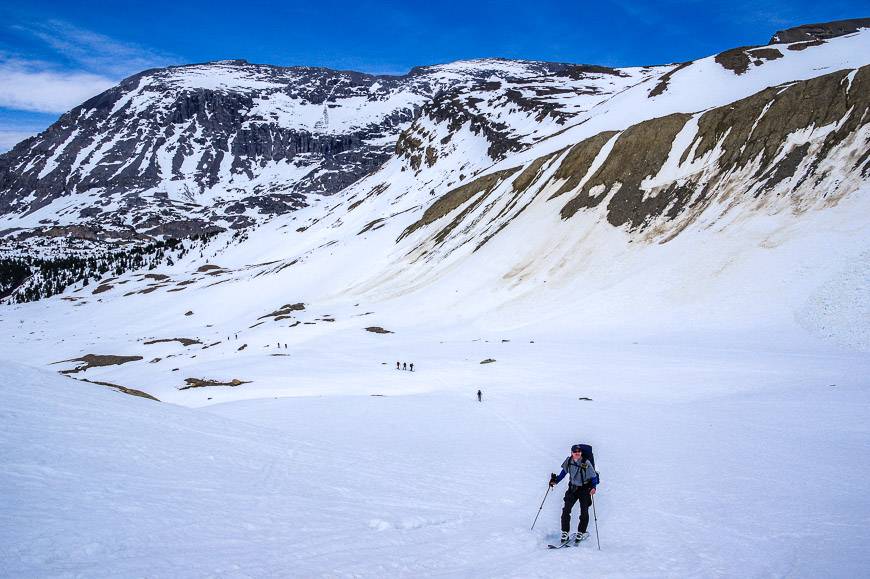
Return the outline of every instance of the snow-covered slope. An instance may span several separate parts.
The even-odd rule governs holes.
[[[462,179],[463,165],[487,157],[467,122],[450,134],[463,147],[416,168],[401,154],[339,194],[268,222],[240,237],[221,233],[197,251],[167,250],[171,263],[148,272],[116,274],[43,303],[4,308],[0,315],[9,351],[41,365],[93,355],[98,357],[74,375],[147,392],[159,398],[197,405],[214,396],[209,388],[178,389],[202,380],[249,381],[231,395],[249,397],[280,389],[290,375],[310,382],[291,361],[303,352],[355,350],[358,343],[384,347],[384,362],[392,363],[390,350],[412,335],[426,334],[433,341],[581,336],[626,342],[693,335],[720,343],[804,349],[845,347],[865,351],[870,347],[867,290],[870,233],[867,170],[870,69],[860,63],[870,36],[863,31],[799,50],[779,46],[781,57],[756,64],[740,75],[710,58],[683,67],[657,97],[641,83],[616,97],[661,102],[666,116],[645,120],[651,113],[638,106],[577,113],[586,120],[550,138],[531,140],[528,148]],[[694,99],[709,108],[672,113],[686,97],[678,89],[682,72],[712,91]],[[423,114],[414,126],[437,128],[450,121]],[[587,135],[591,122],[613,130]],[[58,370],[73,370],[83,362],[64,362]],[[384,328],[394,334],[379,334],[365,328]]]

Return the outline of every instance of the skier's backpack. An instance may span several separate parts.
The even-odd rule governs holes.
[[[595,462],[593,450],[591,445],[585,444],[577,444],[581,449],[582,454],[583,458],[587,460],[592,464],[593,468],[595,468]],[[596,473],[593,480],[594,485],[600,484],[600,473],[598,473],[596,468]]]
[[[595,462],[593,450],[591,445],[585,444],[577,444],[581,449],[583,458],[587,459],[591,463],[594,468],[595,466]]]

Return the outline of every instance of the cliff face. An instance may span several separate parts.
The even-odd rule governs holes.
[[[524,134],[493,118],[519,103],[521,110],[562,123],[579,109],[570,102],[572,97],[611,92],[602,79],[624,76],[607,68],[519,61],[485,60],[415,68],[405,76],[378,76],[305,67],[284,68],[229,61],[145,71],[69,111],[43,133],[25,141],[0,157],[0,213],[9,216],[37,216],[27,226],[83,225],[97,230],[132,231],[137,237],[157,234],[156,225],[174,221],[181,233],[200,233],[192,218],[219,228],[251,226],[260,217],[283,213],[307,205],[309,195],[331,195],[371,173],[394,154],[399,136],[425,106],[440,120],[453,115],[460,98],[481,91],[510,98],[464,118],[453,117],[451,126],[473,120],[476,132],[489,141],[492,159],[520,145]],[[522,87],[533,87],[527,96],[520,91]]]
[[[306,193],[332,194],[377,167],[390,153],[390,147],[377,143],[411,120],[419,103],[435,88],[433,84],[418,78],[384,78],[318,69],[283,69],[234,61],[142,72],[67,113],[43,133],[24,142],[0,158],[0,208],[5,213],[30,214],[63,197],[87,196],[82,217],[101,217],[99,223],[118,222],[146,232],[150,222],[148,208],[159,207],[158,215],[180,220],[201,209],[208,219],[222,224],[249,225],[255,213],[279,213],[304,205]],[[379,102],[398,93],[402,99],[357,122],[330,121],[330,109],[351,101]],[[136,211],[134,220],[124,219],[123,211]]]

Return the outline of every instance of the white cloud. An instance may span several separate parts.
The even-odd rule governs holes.
[[[23,25],[13,25],[12,28],[41,40],[58,57],[38,60],[8,53],[0,52],[0,108],[24,111],[63,113],[116,84],[123,78],[148,68],[161,67],[178,61],[177,57],[134,44],[122,42],[107,36],[76,27],[66,22],[50,20],[45,22]]]
[[[149,68],[162,67],[178,62],[179,58],[174,55],[158,51],[133,43],[123,42],[102,34],[79,28],[66,22],[55,20],[50,20],[34,24],[14,26],[18,30],[28,33],[41,40],[61,57],[84,70],[101,75],[122,78]]]
[[[0,55],[0,107],[12,109],[38,112],[61,113],[66,111],[116,84],[115,79],[88,72],[76,71],[60,71],[46,68],[45,63],[4,58]]]
[[[34,128],[30,131],[10,130],[0,129],[0,154],[12,148],[18,143],[38,133],[42,129]]]

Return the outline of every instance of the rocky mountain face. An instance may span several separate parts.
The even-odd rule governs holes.
[[[394,154],[400,134],[425,109],[442,119],[450,115],[453,130],[470,121],[472,131],[488,142],[488,163],[517,148],[537,132],[535,128],[519,129],[509,125],[516,117],[532,118],[543,126],[564,125],[593,96],[601,98],[625,86],[631,75],[604,68],[549,63],[484,60],[415,68],[405,76],[377,76],[319,68],[254,65],[243,61],[228,61],[144,71],[64,114],[54,125],[0,157],[0,204],[4,233],[83,236],[128,239],[186,235],[249,226],[264,217],[285,213],[306,205],[311,195],[332,195],[374,171]],[[398,146],[404,153],[416,139],[411,135]],[[431,147],[427,152],[429,163],[437,153]]]
[[[541,206],[568,222],[592,216],[643,241],[666,242],[694,223],[723,224],[739,212],[799,213],[831,206],[864,188],[870,179],[870,71],[866,54],[870,36],[846,22],[822,26],[804,27],[783,35],[799,40],[762,47],[743,47],[655,72],[577,116],[573,125],[527,146],[516,145],[498,127],[482,126],[479,130],[501,135],[488,141],[514,153],[456,183],[435,180],[427,166],[436,164],[445,150],[436,147],[442,134],[456,134],[461,126],[474,126],[473,117],[462,117],[458,111],[439,115],[452,101],[430,103],[400,140],[399,155],[418,171],[418,180],[436,181],[433,201],[422,204],[411,222],[403,211],[380,218],[379,227],[390,220],[404,223],[395,241],[413,244],[407,251],[412,259],[434,263],[465,252],[476,252],[533,207]],[[397,196],[396,189],[384,186],[365,193],[370,196]],[[804,28],[826,38],[806,45]]]
[[[676,113],[636,123],[620,131],[605,131],[527,163],[486,174],[447,192],[401,233],[400,240],[420,230],[412,256],[435,262],[464,246],[474,253],[535,203],[547,203],[565,222],[581,215],[593,215],[609,225],[627,231],[639,240],[664,243],[697,221],[723,225],[729,212],[787,211],[795,214],[836,205],[841,198],[853,193],[870,180],[870,64],[855,70],[842,70],[811,79],[774,86],[727,105],[695,113]]]
[[[51,247],[62,252],[114,251],[119,245],[141,246],[161,239],[226,233],[225,246],[246,242],[251,227],[275,220],[296,233],[275,272],[351,244],[368,257],[389,260],[395,271],[377,274],[392,281],[420,276],[411,264],[424,264],[434,273],[503,239],[516,239],[515,228],[530,227],[587,236],[588,223],[626,233],[636,243],[666,243],[691,226],[724,227],[739,214],[795,214],[832,207],[865,189],[870,178],[870,111],[868,107],[870,36],[863,19],[779,31],[767,46],[737,48],[691,62],[624,69],[525,61],[481,60],[418,68],[403,76],[376,76],[309,68],[281,68],[230,61],[142,72],[64,115],[55,125],[0,157],[0,251],[21,258]],[[107,267],[121,275],[137,259],[120,254]],[[77,280],[67,277],[51,286],[53,294]],[[10,278],[21,278],[21,262],[10,268]],[[536,225],[517,225],[534,213]]]

